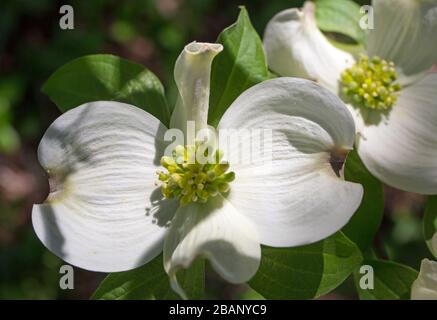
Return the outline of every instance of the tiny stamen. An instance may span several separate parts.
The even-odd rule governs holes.
[[[397,74],[394,63],[389,61],[384,60],[376,56],[371,58],[363,55],[356,64],[343,72],[341,76],[342,92],[354,105],[363,106],[370,109],[379,110],[387,110],[393,107],[397,100],[398,94],[401,88],[400,84],[396,83],[397,78]]]
[[[223,156],[223,152],[218,149],[215,153],[215,159],[218,163],[210,164],[202,164],[192,160],[197,150],[197,146],[177,146],[174,151],[172,157],[161,157],[161,165],[169,172],[161,171],[157,171],[156,173],[161,184],[162,195],[166,198],[177,198],[182,206],[193,202],[204,203],[211,197],[215,197],[220,192],[224,193],[230,190],[229,183],[235,179],[235,172],[228,172],[230,165],[226,162],[220,162]]]

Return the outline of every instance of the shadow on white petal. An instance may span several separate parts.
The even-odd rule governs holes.
[[[162,194],[161,187],[156,187],[158,188],[154,189],[149,199],[151,205],[146,207],[146,216],[150,216],[153,217],[152,223],[156,223],[158,226],[165,227],[169,227],[172,220],[177,209],[179,205],[179,201],[174,199],[169,199],[165,198]]]
[[[101,101],[86,104],[65,113],[52,124],[42,139],[38,152],[40,162],[50,176],[51,192],[46,202],[33,208],[32,219],[35,231],[46,247],[67,262],[82,268],[94,271],[113,272],[129,270],[145,264],[161,252],[164,238],[176,208],[175,204],[170,201],[164,201],[154,183],[161,156],[166,146],[162,138],[167,129],[156,118],[136,107],[117,102]]]
[[[251,221],[236,211],[230,203],[219,195],[202,205],[196,204],[185,206],[179,208],[172,223],[164,244],[164,266],[171,280],[172,286],[183,298],[185,295],[176,278],[177,271],[181,268],[188,268],[197,257],[205,257],[211,264],[217,273],[230,283],[243,283],[249,280],[257,271],[261,257],[261,250],[256,229]]]
[[[48,205],[40,205],[42,213],[45,217],[45,219],[37,220],[33,219],[33,223],[35,227],[35,230],[44,230],[37,232],[38,236],[45,245],[54,253],[61,258],[65,256],[63,249],[65,239],[62,234],[60,230],[58,225],[56,216],[53,211],[52,207]],[[35,224],[42,223],[42,228],[35,226]]]

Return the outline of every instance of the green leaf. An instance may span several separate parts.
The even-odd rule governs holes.
[[[8,124],[5,124],[1,125],[0,123],[0,153],[3,153],[8,154],[14,152],[19,149],[20,143],[20,139],[18,134],[12,126]]]
[[[346,160],[345,169],[345,179],[349,181],[358,183],[362,185],[364,189],[364,195],[360,206],[347,225],[342,230],[347,237],[358,245],[363,252],[372,244],[374,236],[379,228],[383,217],[384,205],[384,196],[382,183],[377,179],[366,169],[357,152],[355,150],[350,152]]]
[[[413,282],[418,276],[418,272],[408,266],[390,261],[376,260],[365,260],[362,265],[368,265],[373,268],[374,284],[374,289],[360,289],[360,279],[367,274],[355,272],[354,277],[356,286],[360,299],[365,300],[405,300],[410,299],[411,286]]]
[[[162,254],[142,267],[129,271],[109,274],[102,282],[90,299],[119,300],[170,299],[179,299],[179,297],[174,293],[169,284],[169,279],[163,268],[163,261]],[[181,285],[190,299],[202,299],[204,291],[204,260],[198,258],[189,269],[183,269],[178,272],[178,280]]]
[[[256,84],[270,78],[262,43],[260,38],[251,23],[247,11],[244,7],[240,7],[240,13],[236,22],[221,32],[216,42],[223,44],[224,50],[214,59],[212,68],[211,81],[211,90],[209,112],[209,122],[213,125],[217,125],[221,117],[227,109],[238,96],[247,89]]]
[[[360,264],[362,260],[362,256],[360,251],[357,246],[340,232],[324,240],[314,244],[295,248],[280,248],[262,247],[262,259],[260,267],[257,273],[249,283],[249,285],[267,299],[306,299],[315,298],[328,293],[342,283]]]
[[[351,0],[316,0],[316,16],[318,27],[324,32],[341,34],[349,37],[359,44],[363,44],[365,41],[366,35],[363,29],[361,29],[359,22],[362,17],[360,10],[360,6]]]
[[[437,249],[436,244],[432,245],[432,241],[433,237],[437,235],[437,196],[429,196],[427,202],[423,221],[424,233],[425,240],[431,252],[437,259]]]
[[[25,83],[21,77],[17,75],[13,75],[11,76],[1,77],[0,82],[0,153],[12,153],[18,150],[20,146],[20,138],[17,132],[12,125],[12,111],[14,108],[20,101],[24,94]]]
[[[169,120],[169,111],[164,94],[164,89],[158,78],[143,66],[112,55],[89,55],[74,60],[61,67],[47,80],[42,89],[59,108],[63,112],[90,101],[107,100],[112,100],[132,104],[150,113],[167,125]]]

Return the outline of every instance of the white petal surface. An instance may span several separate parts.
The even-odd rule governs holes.
[[[369,30],[368,43],[368,52],[370,56],[377,55],[385,59],[388,59],[396,63],[404,77],[414,78],[419,74],[430,69],[437,60],[437,0],[411,1],[413,0],[377,0],[372,3],[374,10],[374,30]],[[409,81],[404,79],[404,83]]]
[[[388,114],[379,119],[370,120],[362,131],[358,143],[358,150],[361,157],[366,166],[374,175],[387,184],[402,190],[424,194],[437,194],[437,73],[430,73],[424,78],[410,87],[403,89],[397,103]]]
[[[216,271],[226,280],[232,283],[242,283],[248,281],[256,272],[259,266],[261,254],[261,249],[255,228],[249,220],[234,209],[230,203],[219,194],[204,204],[191,204],[179,208],[171,225],[164,247],[164,266],[169,276],[173,289],[184,297],[184,293],[178,284],[176,278],[176,273],[179,268],[187,268],[197,256],[207,257]]]
[[[251,88],[241,95],[229,108],[222,118],[218,127],[221,133],[226,129],[252,130],[252,135],[236,136],[231,140],[238,144],[231,148],[221,147],[231,160],[231,170],[235,171],[236,179],[231,184],[231,189],[228,199],[238,211],[249,217],[256,224],[262,244],[281,247],[298,246],[318,241],[334,233],[347,223],[360,204],[363,193],[362,186],[342,180],[331,166],[331,153],[340,150],[351,150],[354,142],[355,131],[353,119],[343,103],[333,94],[313,82],[301,79],[289,78],[278,78],[266,81]],[[242,158],[235,154],[252,144],[257,132],[252,129],[272,130],[271,147],[254,144],[252,152],[245,152]]]
[[[220,44],[192,42],[186,46],[178,58],[175,65],[174,74],[175,81],[178,88],[179,94],[178,100],[171,118],[170,127],[179,129],[186,133],[187,129],[187,121],[194,121],[196,131],[207,128],[207,122],[209,103],[211,69],[213,58],[223,50],[223,46]]]
[[[437,300],[437,262],[431,261],[427,259],[422,260],[419,276],[415,281],[412,286],[411,295],[411,300]]]
[[[280,12],[271,19],[266,28],[263,40],[269,66],[272,71],[282,76],[291,76],[314,80],[335,93],[338,93],[338,82],[342,71],[347,68],[353,65],[355,61],[352,55],[333,46],[329,42],[317,27],[314,15],[314,7],[313,3],[308,2],[302,10],[296,9],[289,9]]]
[[[40,144],[38,154],[41,165],[49,172],[51,181],[51,194],[44,204],[34,206],[32,214],[33,226],[38,236],[47,248],[67,262],[81,268],[95,271],[112,272],[128,270],[142,265],[158,255],[162,249],[164,237],[167,231],[167,225],[177,207],[171,202],[161,201],[160,191],[154,186],[155,172],[159,164],[159,157],[164,147],[159,137],[163,136],[166,128],[153,116],[135,107],[123,103],[102,101],[89,103],[66,112],[49,127]]]
[[[355,122],[356,133],[360,135],[362,131],[365,126],[365,119],[368,115],[364,113],[368,110],[363,110],[362,108],[358,108],[348,103],[346,106],[350,112]]]

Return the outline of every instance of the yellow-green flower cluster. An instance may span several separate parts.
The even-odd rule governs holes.
[[[343,93],[350,99],[352,103],[372,109],[377,110],[388,110],[396,103],[397,97],[397,93],[402,87],[396,82],[397,78],[397,74],[394,63],[382,59],[376,56],[371,58],[363,55],[356,64],[342,73],[341,77],[341,81]]]
[[[221,162],[223,154],[220,150],[216,151],[212,161],[202,164],[198,162],[196,158],[198,147],[192,145],[182,146],[180,145],[175,148],[171,157],[165,156],[161,158],[161,164],[167,171],[157,171],[159,181],[161,181],[161,187],[162,193],[165,198],[174,198],[179,199],[181,205],[185,205],[193,202],[206,203],[209,197],[214,197],[220,192],[227,192],[230,188],[229,183],[235,179],[235,172],[227,172],[229,168],[229,162]]]

